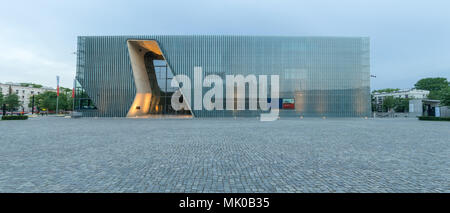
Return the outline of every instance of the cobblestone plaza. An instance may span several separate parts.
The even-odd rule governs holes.
[[[284,119],[274,122],[261,122],[256,119],[163,119],[90,118],[70,119],[51,117],[41,117],[23,121],[0,121],[0,192],[450,192],[450,122],[431,122],[412,119],[292,119]]]

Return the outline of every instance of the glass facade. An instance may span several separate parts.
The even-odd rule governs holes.
[[[160,91],[159,97],[159,101],[156,107],[159,110],[152,111],[148,114],[165,115],[190,115],[191,113],[187,111],[183,110],[179,110],[177,111],[172,108],[171,101],[172,96],[175,91],[179,89],[178,87],[172,87],[171,82],[174,76],[170,68],[165,60],[152,60],[153,66],[153,70],[155,74],[157,82],[156,84],[158,87],[158,91]],[[147,70],[151,70],[148,67]],[[150,63],[149,61],[145,63]]]
[[[84,94],[76,90],[76,99],[89,100],[94,107],[88,109],[78,108],[86,116],[122,117],[127,115],[137,93],[136,84],[133,73],[127,40],[157,41],[164,59],[146,58],[146,65],[151,62],[159,89],[161,93],[157,113],[166,114],[174,113],[170,105],[170,99],[176,88],[170,87],[170,82],[174,75],[182,74],[194,79],[194,67],[202,67],[203,76],[214,74],[223,78],[225,84],[226,75],[280,75],[280,116],[296,116],[359,117],[370,116],[370,53],[369,38],[361,37],[305,37],[249,36],[212,36],[83,36],[78,38],[77,78]],[[262,111],[240,110],[193,110],[192,115],[198,117],[259,116]],[[202,88],[204,95],[210,88]],[[191,110],[196,101],[192,98]]]

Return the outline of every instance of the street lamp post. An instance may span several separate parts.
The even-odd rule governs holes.
[[[56,107],[56,115],[58,115],[58,111],[59,99],[59,76],[56,76],[57,80],[57,92]]]
[[[6,116],[6,104],[3,104],[2,109],[3,113],[2,116]]]
[[[72,105],[73,103],[72,112],[72,117],[74,116],[75,108],[74,109],[75,105],[75,97],[76,93],[75,95],[76,90],[75,92],[76,88],[76,80],[75,78],[73,83],[72,98],[72,103],[73,101]]]
[[[376,116],[376,113],[372,108],[373,114],[373,118],[377,117]],[[372,75],[371,73],[370,77],[372,78],[376,78],[376,75]],[[372,103],[373,101],[371,98],[371,103],[370,103],[372,107]],[[378,106],[375,107],[378,108]]]
[[[34,94],[33,93],[32,100],[32,114],[34,114],[35,100]]]

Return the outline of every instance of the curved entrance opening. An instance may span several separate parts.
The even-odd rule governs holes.
[[[190,110],[181,110],[177,111],[172,108],[171,103],[172,94],[180,88],[171,86],[171,82],[174,76],[156,41],[152,40],[129,40],[127,42],[136,88],[136,96],[128,112],[127,117],[133,117],[156,118],[164,117],[185,118],[191,118],[192,114]],[[187,105],[189,109],[189,104],[185,104]]]

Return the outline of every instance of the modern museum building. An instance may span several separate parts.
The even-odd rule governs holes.
[[[75,110],[83,116],[94,117],[159,117],[163,116],[204,117],[257,117],[269,109],[263,103],[269,103],[279,109],[279,117],[366,117],[371,115],[370,84],[370,46],[368,37],[312,37],[266,36],[196,35],[156,35],[154,36],[79,36],[77,43],[77,66],[75,86]],[[239,76],[244,77],[244,85],[229,80]],[[174,101],[185,105],[180,109],[174,108]],[[208,107],[207,97],[215,107]],[[236,91],[244,91],[243,95],[236,95]],[[252,100],[260,104],[255,109]],[[178,81],[183,78],[191,81]],[[213,86],[215,93],[211,93]]]

